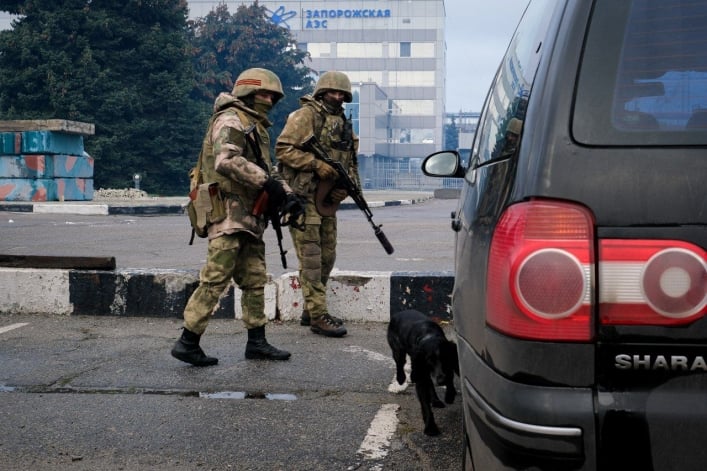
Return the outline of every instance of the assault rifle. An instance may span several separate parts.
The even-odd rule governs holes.
[[[269,196],[266,191],[262,191],[258,196],[254,204],[252,214],[258,216],[265,214],[270,222],[276,234],[281,259],[282,267],[287,270],[287,262],[286,255],[287,251],[283,249],[282,240],[283,238],[280,219],[277,209],[273,211],[268,209],[268,204]]]
[[[284,250],[282,242],[283,237],[281,227],[280,217],[277,210],[269,210],[268,199],[268,192],[262,191],[258,196],[254,204],[252,215],[258,216],[265,214],[271,223],[276,234],[281,260],[283,268],[287,268],[286,250]],[[265,170],[269,175],[270,171],[264,161],[258,143],[258,135],[254,132],[257,124],[253,124],[244,130],[247,142],[250,146],[256,157],[259,166]]]
[[[333,167],[338,172],[338,177],[332,187],[327,189],[324,199],[331,205],[331,200],[330,193],[332,189],[337,188],[344,189],[363,213],[373,228],[375,234],[387,254],[392,254],[395,250],[381,229],[382,225],[376,225],[372,219],[372,213],[362,194],[361,190],[351,178],[340,162],[332,160],[314,135],[312,135],[303,143],[302,148],[306,151],[311,153],[318,159],[323,161]]]

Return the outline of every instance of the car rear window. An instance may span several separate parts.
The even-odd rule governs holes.
[[[635,0],[631,1],[597,0],[590,23],[580,69],[572,126],[574,138],[579,142],[590,145],[707,145],[707,0]]]

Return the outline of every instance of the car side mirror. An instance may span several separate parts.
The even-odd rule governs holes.
[[[465,171],[461,163],[461,157],[457,151],[441,151],[428,155],[423,161],[421,167],[422,172],[427,176],[436,177],[444,177],[463,178]]]

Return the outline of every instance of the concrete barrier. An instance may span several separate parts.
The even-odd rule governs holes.
[[[89,315],[101,316],[172,317],[180,318],[189,297],[198,285],[198,270],[117,270],[113,271],[83,270],[0,268],[0,314]],[[438,320],[451,320],[450,298],[453,285],[452,272],[351,272],[334,270],[328,284],[328,302],[332,314],[350,321],[387,322],[391,312],[412,308],[417,309]],[[270,320],[279,319],[287,322],[299,319],[303,306],[301,289],[298,274],[293,271],[270,281],[265,288],[266,314]],[[217,318],[240,318],[240,290],[231,285],[224,293],[214,313]]]
[[[94,159],[84,151],[84,136],[94,134],[95,128],[93,124],[57,119],[51,120],[28,120],[0,121],[0,200],[9,201],[89,201],[93,199],[93,187]]]

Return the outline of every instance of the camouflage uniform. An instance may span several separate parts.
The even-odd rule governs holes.
[[[293,192],[274,169],[270,157],[270,142],[267,129],[271,124],[264,114],[255,110],[241,99],[243,87],[239,90],[240,76],[232,93],[221,93],[215,101],[214,109],[202,146],[202,166],[203,182],[218,182],[224,202],[226,218],[208,227],[208,247],[207,260],[200,272],[200,283],[190,298],[183,313],[185,333],[194,334],[197,345],[222,294],[232,279],[242,291],[241,304],[243,322],[250,335],[253,331],[262,333],[267,320],[264,312],[264,287],[267,280],[264,243],[262,237],[267,224],[266,215],[252,215],[255,201],[272,178],[280,182],[282,190],[289,194]],[[200,366],[215,364],[215,359],[210,363],[204,362],[202,357],[176,353],[173,349],[172,355],[179,359]],[[255,78],[262,76],[275,79],[280,92],[277,100],[282,96],[279,79],[271,72],[260,69],[250,69],[241,75],[247,78],[255,71]],[[251,130],[251,134],[246,137],[246,130]],[[255,151],[259,147],[260,159]],[[249,354],[247,345],[246,358]]]
[[[290,115],[285,126],[276,143],[276,156],[281,166],[282,175],[295,192],[306,199],[305,220],[306,228],[304,232],[291,230],[292,240],[298,256],[300,281],[305,303],[305,317],[308,312],[313,324],[316,319],[329,314],[326,299],[326,286],[336,258],[337,226],[336,216],[323,216],[318,213],[315,206],[315,196],[318,180],[314,167],[318,162],[312,154],[302,150],[301,146],[308,137],[315,135],[332,160],[341,162],[354,182],[359,183],[357,160],[358,137],[353,135],[353,148],[344,149],[341,143],[345,117],[342,108],[335,109],[323,101],[316,88],[314,96],[306,95],[300,99],[301,107]],[[351,101],[350,82],[346,101]]]
[[[262,236],[266,226],[265,216],[252,216],[253,204],[269,175],[259,164],[251,146],[246,144],[245,129],[255,122],[263,162],[274,175],[269,154],[269,138],[266,128],[270,123],[231,94],[221,93],[216,99],[213,118],[207,131],[203,144],[205,163],[203,170],[205,182],[218,181],[224,197],[227,217],[222,221],[211,225],[208,230],[209,247],[207,261],[200,273],[200,284],[189,300],[184,313],[184,327],[200,335],[205,331],[209,318],[221,295],[233,278],[242,291],[241,305],[244,325],[249,328],[265,325],[267,320],[264,314],[264,287],[267,280]]]

